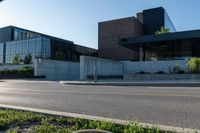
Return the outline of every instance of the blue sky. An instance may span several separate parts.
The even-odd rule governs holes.
[[[6,0],[0,4],[0,27],[11,25],[17,26],[50,35],[62,38],[73,41],[78,44],[90,47],[97,48],[98,46],[98,22],[103,21],[131,16],[135,16],[136,13],[141,11],[144,9],[152,8],[162,6],[166,9],[173,22],[175,26],[178,31],[200,29],[200,18],[199,14],[200,10],[200,0]]]

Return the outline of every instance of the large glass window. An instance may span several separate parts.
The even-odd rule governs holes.
[[[3,63],[3,56],[4,44],[2,42],[0,45],[0,63]]]
[[[25,30],[20,29],[16,28],[14,30],[14,40],[18,40],[27,39],[40,37],[40,34],[39,34]]]
[[[11,42],[7,42],[6,45],[6,63],[12,63],[13,59],[13,57],[17,54],[19,54],[21,59],[24,59],[26,55],[31,54],[32,58],[32,59],[39,58],[50,58],[51,52],[51,47],[50,40],[45,38],[33,38],[35,39],[20,40]],[[1,46],[0,48],[1,50]]]
[[[30,53],[34,53],[35,51],[35,39],[31,39],[33,40],[29,41],[29,45],[28,48],[29,46],[29,51]]]
[[[12,42],[11,45],[11,55],[14,55],[16,52],[16,43]]]
[[[171,20],[166,11],[165,14],[165,27],[169,29],[170,32],[176,32],[176,29]]]
[[[41,47],[41,42],[42,44],[41,39],[36,39],[36,53],[41,53],[42,52]]]

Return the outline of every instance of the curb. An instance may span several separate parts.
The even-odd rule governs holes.
[[[51,115],[60,116],[76,118],[92,120],[109,121],[113,123],[124,125],[125,125],[131,122],[132,121],[128,121],[116,119],[102,117],[87,115],[78,114],[74,113],[62,112],[47,110],[46,110],[34,108],[22,107],[18,106],[8,105],[0,104],[0,108],[9,109],[11,109],[23,111],[28,111],[38,113]],[[176,131],[178,133],[194,133],[194,131],[193,129],[177,127],[167,126],[163,125],[159,125],[159,128],[164,131],[169,131],[173,132]],[[139,123],[143,128],[147,127],[151,128],[155,126],[156,125],[145,123]],[[200,133],[200,130],[197,130],[198,133]]]
[[[69,82],[61,81],[58,83],[68,85],[83,85],[88,86],[86,85],[95,86],[145,86],[166,87],[200,87],[200,82],[187,82],[189,83],[185,82],[123,82],[125,83],[121,82],[96,82],[98,83],[90,82]]]

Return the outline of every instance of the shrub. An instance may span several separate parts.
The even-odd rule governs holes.
[[[20,64],[20,58],[19,54],[15,54],[14,58],[13,59],[13,64],[18,65],[16,64]]]
[[[190,73],[200,73],[200,58],[191,58],[188,62],[188,68]]]
[[[179,64],[176,64],[173,68],[173,73],[178,74],[184,74],[185,73],[184,70],[183,71]]]
[[[160,30],[156,31],[155,34],[158,35],[169,33],[169,29],[164,27],[161,27]]]
[[[137,74],[150,74],[150,72],[140,71],[140,72],[135,73]]]
[[[162,71],[157,71],[159,72],[155,72],[155,74],[166,74],[166,72]]]
[[[30,67],[23,67],[25,68],[21,68],[14,70],[9,70],[5,69],[4,71],[0,71],[0,75],[3,76],[19,77],[30,77],[34,76],[34,69]]]
[[[32,58],[31,54],[27,54],[29,55],[26,55],[23,61],[24,64],[30,64],[32,60]]]

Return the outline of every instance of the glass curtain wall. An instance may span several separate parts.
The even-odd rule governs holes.
[[[20,40],[34,38],[40,37],[40,35],[36,33],[31,32],[24,30],[16,28],[14,30],[14,40]]]
[[[6,63],[12,63],[13,61],[13,59],[16,54],[19,54],[20,58],[21,59],[23,60],[24,59],[26,55],[31,54],[32,58],[32,59],[39,58],[50,58],[51,54],[51,47],[50,40],[46,38],[43,38],[39,37],[41,38],[36,38],[23,40],[8,42],[6,44]]]
[[[169,29],[170,32],[176,32],[176,29],[171,20],[166,11],[164,12],[164,16],[165,20],[164,18],[165,22],[163,23],[165,23],[165,27]]]
[[[0,64],[4,63],[3,62],[3,58],[4,50],[4,43],[0,43]]]

